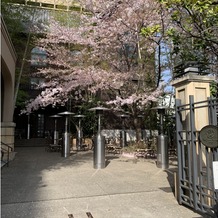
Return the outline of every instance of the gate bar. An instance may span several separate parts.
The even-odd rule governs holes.
[[[182,138],[179,131],[182,130],[182,120],[179,108],[180,105],[181,107],[181,101],[180,99],[176,99],[175,103],[176,111],[176,138],[177,150],[178,168],[178,182],[177,186],[178,196],[178,203],[181,204],[182,204],[182,193],[181,184],[182,172],[181,166],[182,166],[181,148],[182,146],[180,145]]]
[[[197,170],[198,170],[197,166],[196,149],[196,136],[195,121],[194,104],[194,96],[190,95],[189,97],[190,107],[190,118],[191,136],[191,144],[190,151],[192,151],[192,176],[193,177],[189,177],[189,181],[192,178],[192,188],[193,200],[194,208],[196,211],[197,207],[197,202],[198,200],[196,184],[197,176]]]

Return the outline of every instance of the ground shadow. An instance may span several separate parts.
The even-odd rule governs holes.
[[[119,155],[107,154],[106,157],[106,161],[105,165],[106,163],[106,167],[110,164],[111,160],[118,159],[119,159],[120,156]]]

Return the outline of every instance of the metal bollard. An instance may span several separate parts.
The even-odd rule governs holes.
[[[54,139],[53,144],[58,145],[59,141],[59,132],[55,130],[54,133]]]
[[[167,141],[168,137],[165,135],[162,134],[157,137],[157,166],[158,168],[167,169],[169,168],[169,164],[168,149],[168,139]]]
[[[63,132],[63,137],[62,152],[62,157],[68,157],[70,154],[70,133],[66,132],[64,134]]]
[[[125,130],[121,130],[120,135],[120,147],[123,148],[127,146],[127,145],[126,131]]]
[[[80,128],[77,132],[77,136],[76,141],[77,150],[81,150],[82,146],[82,144],[83,134],[81,129]]]
[[[105,138],[99,131],[95,137],[94,143],[95,141],[94,148],[94,161],[93,159],[94,164],[94,168],[96,169],[100,169],[105,168]]]

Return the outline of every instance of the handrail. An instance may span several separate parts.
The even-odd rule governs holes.
[[[4,153],[7,153],[7,162],[6,163],[8,167],[9,165],[9,154],[10,150],[13,151],[13,148],[7,144],[1,141],[1,145],[2,144],[8,148],[6,149],[1,147],[1,151],[2,155],[1,153],[1,159],[3,159]]]

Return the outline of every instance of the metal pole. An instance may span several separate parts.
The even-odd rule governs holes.
[[[77,149],[80,150],[82,145],[82,139],[81,126],[81,121],[79,117],[79,123],[78,136]]]
[[[55,117],[55,125],[54,129],[56,132],[57,128],[57,119]]]
[[[49,117],[55,118],[54,119],[54,129],[53,140],[53,144],[57,145],[59,141],[59,134],[57,130],[57,118],[58,118],[62,117],[58,115],[53,115]]]
[[[169,164],[168,149],[168,138],[165,134],[164,136],[163,116],[166,108],[162,107],[157,107],[153,109],[157,109],[158,111],[159,116],[160,120],[160,133],[157,138],[157,166],[158,168],[167,169],[169,168]]]
[[[68,117],[66,115],[65,120],[65,133],[69,132],[68,131]]]
[[[57,124],[57,120],[55,117],[55,122],[54,135],[54,144],[57,145],[58,143],[58,137]]]
[[[158,137],[158,144],[157,163],[157,167],[164,169],[168,169],[169,167],[168,150],[168,138],[165,134],[164,136],[163,118],[164,110],[159,110],[160,122],[160,135]]]
[[[27,139],[30,139],[30,114],[28,114],[28,120],[27,133]]]
[[[100,134],[101,130],[101,114],[99,112],[98,117],[98,131]]]
[[[68,125],[69,115],[71,115],[74,113],[66,111],[58,114],[60,115],[64,115],[65,117],[65,132],[63,134],[63,139],[62,152],[62,156],[64,157],[68,157],[70,154],[70,133],[68,131]]]
[[[164,134],[163,121],[163,115],[164,114],[160,113],[160,134]]]
[[[122,118],[122,125],[121,138],[121,147],[125,147],[126,145],[126,137],[125,130],[124,119],[126,118]]]
[[[126,134],[125,127],[125,118],[129,117],[129,115],[124,114],[120,114],[122,115],[118,115],[121,117],[122,123],[122,129],[120,133],[120,147],[124,147],[127,146]]]
[[[83,135],[82,137],[83,133],[82,135],[81,123],[81,119],[79,117],[79,126],[77,132],[77,149],[80,150],[81,150],[82,145],[82,141]]]
[[[94,149],[93,164],[95,169],[100,169],[105,168],[105,138],[101,133],[101,115],[103,112],[103,110],[109,110],[106,108],[101,107],[97,107],[95,108],[91,108],[90,111],[96,111],[96,113],[98,116],[98,130],[94,140]]]
[[[76,146],[77,150],[81,150],[82,146],[83,134],[81,124],[81,119],[86,116],[79,114],[79,115],[75,115],[74,117],[79,119],[78,124],[77,133],[76,142]]]
[[[101,133],[101,111],[96,111],[98,115],[98,131],[95,138],[94,156],[94,168],[97,169],[105,168],[105,138]]]
[[[68,131],[68,116],[65,116],[65,131],[63,135],[63,143],[62,156],[64,157],[68,157],[70,154],[70,148],[69,143],[70,145],[70,139]]]
[[[168,151],[168,143],[167,145],[168,137],[166,135],[160,134],[157,138],[158,143],[157,148],[157,166],[158,168],[167,169],[169,168],[169,164]]]

